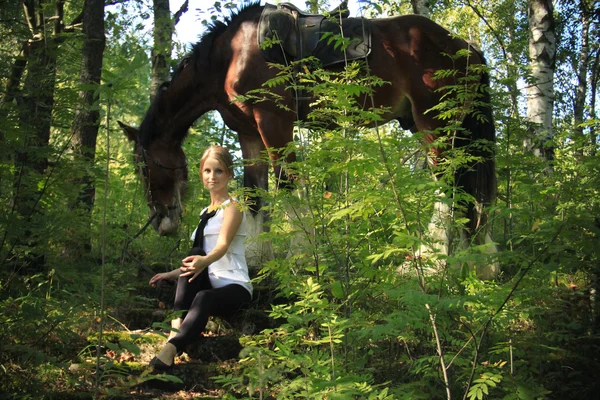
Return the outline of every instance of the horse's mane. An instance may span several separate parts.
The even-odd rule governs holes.
[[[208,24],[207,29],[202,35],[199,41],[192,46],[192,50],[181,61],[173,73],[171,79],[172,81],[176,79],[182,70],[185,62],[190,61],[194,63],[205,63],[209,58],[212,48],[212,44],[214,40],[239,21],[243,20],[246,13],[251,10],[262,7],[259,0],[253,0],[242,5],[238,8],[232,11],[231,15],[223,17],[223,20],[215,20]]]
[[[157,90],[154,100],[150,106],[146,115],[140,126],[139,133],[142,145],[145,149],[157,134],[155,120],[157,109],[163,94],[163,88],[178,78],[186,64],[190,62],[196,65],[205,65],[209,60],[212,49],[213,41],[237,23],[244,20],[246,13],[261,7],[260,0],[252,0],[241,5],[228,16],[226,16],[221,20],[216,20],[208,24],[206,31],[203,33],[198,42],[193,45],[191,50],[180,62],[171,75],[171,81],[163,83]]]

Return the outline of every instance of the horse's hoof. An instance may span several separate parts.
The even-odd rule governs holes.
[[[149,366],[151,366],[154,370],[155,371],[159,371],[163,372],[170,371],[173,367],[173,365],[168,365],[166,364],[156,357],[155,357],[150,361]]]

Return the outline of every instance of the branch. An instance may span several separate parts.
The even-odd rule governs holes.
[[[483,21],[490,31],[493,36],[495,37],[499,44],[503,54],[505,60],[509,59],[508,58],[506,50],[503,41],[486,19],[476,7],[472,4],[470,0],[465,0],[467,5],[472,9],[479,18]]]
[[[77,25],[81,25],[83,21],[83,15],[84,15],[83,11],[78,15],[76,16],[68,26],[71,27]]]
[[[449,379],[447,370],[448,368],[445,364],[444,355],[442,347],[440,338],[438,334],[435,318],[435,316],[429,305],[430,304],[424,304],[428,312],[436,343],[437,352],[439,357],[442,371],[444,379],[444,383],[446,390],[447,400],[451,400],[451,396]]]
[[[63,322],[65,321],[63,320],[58,320],[43,334],[39,336],[35,342],[30,346],[33,348],[34,348],[43,340],[45,340],[48,335],[57,327]]]
[[[179,10],[175,13],[173,18],[174,20],[173,26],[176,26],[178,23],[181,17],[184,13],[188,11],[188,8],[189,0],[186,0],[182,5]]]
[[[23,4],[24,11],[25,17],[25,19],[30,31],[31,31],[32,35],[35,35],[34,15],[34,4],[30,1],[24,1]]]
[[[74,32],[78,29],[81,30],[83,29],[83,24],[81,23],[77,23],[79,24],[69,25],[64,27],[63,30],[65,32],[69,32],[67,33]]]

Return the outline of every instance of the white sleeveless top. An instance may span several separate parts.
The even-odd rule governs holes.
[[[239,284],[248,290],[251,295],[253,291],[252,285],[249,278],[247,262],[245,256],[245,243],[247,228],[246,215],[243,211],[243,219],[226,253],[218,260],[209,265],[208,269],[210,281],[213,288],[219,288],[231,284]],[[207,254],[215,249],[223,222],[224,215],[224,208],[232,204],[228,198],[217,210],[215,216],[209,219],[204,230],[204,248]],[[197,228],[192,234],[191,239],[194,240]],[[204,208],[201,213],[206,212],[207,208]]]

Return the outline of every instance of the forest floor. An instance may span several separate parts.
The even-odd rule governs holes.
[[[106,350],[103,355],[108,360],[101,372],[99,390],[95,390],[97,365],[95,352],[90,351],[88,357],[80,357],[68,367],[68,374],[53,385],[56,391],[42,394],[45,399],[89,399],[93,398],[130,399],[208,399],[223,398],[225,394],[243,398],[244,393],[236,393],[236,389],[246,391],[243,384],[238,382],[235,389],[213,379],[219,376],[235,375],[242,347],[240,337],[274,326],[274,321],[268,317],[257,302],[249,309],[227,319],[211,318],[205,332],[176,359],[173,368],[167,373],[155,372],[149,365],[150,360],[158,353],[166,341],[170,300],[174,294],[174,288],[155,293],[155,308],[138,308],[125,306],[110,313],[112,319],[103,330],[102,344]],[[98,342],[98,333],[86,337],[84,348],[95,349]]]

